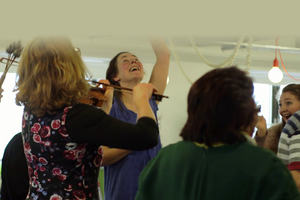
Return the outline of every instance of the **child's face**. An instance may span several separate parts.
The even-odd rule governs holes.
[[[289,92],[283,92],[280,98],[279,105],[279,112],[282,117],[282,119],[286,122],[292,114],[293,115],[296,111],[300,110],[300,102],[296,96]]]

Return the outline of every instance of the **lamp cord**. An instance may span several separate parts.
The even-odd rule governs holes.
[[[287,69],[284,64],[280,50],[279,48],[278,51],[280,58],[282,67],[287,75],[291,78],[296,81],[300,81],[300,79],[298,79],[291,75],[287,70]],[[276,39],[276,47],[278,44],[278,36]],[[277,58],[277,53],[276,56]]]

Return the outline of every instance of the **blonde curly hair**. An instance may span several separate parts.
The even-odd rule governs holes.
[[[42,116],[46,113],[51,113],[60,108],[77,103],[83,96],[87,95],[90,86],[86,80],[88,74],[87,69],[81,57],[74,47],[69,39],[62,37],[38,37],[31,41],[23,50],[17,72],[16,95],[16,105],[23,105],[28,108],[29,108],[32,113],[38,116]]]

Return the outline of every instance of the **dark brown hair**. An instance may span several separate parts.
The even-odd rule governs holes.
[[[300,101],[300,84],[290,84],[286,86],[285,86],[282,91],[282,93],[286,92],[290,92],[292,94]]]
[[[246,72],[241,70],[234,66],[230,67],[211,70],[210,71],[197,80],[190,89],[188,96],[188,119],[180,134],[184,140],[200,142],[210,146],[219,142],[229,144],[245,141],[245,137],[241,133],[241,131],[245,131],[250,125],[254,124],[255,118],[257,111],[253,96],[253,84],[252,79],[248,76]]]
[[[120,52],[117,54],[112,58],[106,71],[106,79],[109,80],[110,84],[121,86],[119,82],[114,80],[114,79],[118,74],[118,68],[117,64],[118,58],[121,54],[127,53],[129,52]],[[119,91],[115,90],[114,92],[114,96],[118,104],[120,109],[123,110],[125,109],[121,106],[121,93]]]

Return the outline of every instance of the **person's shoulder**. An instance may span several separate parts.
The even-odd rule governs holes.
[[[173,152],[183,152],[183,151],[187,152],[193,149],[193,148],[197,149],[197,147],[193,142],[189,141],[179,141],[171,144],[169,144],[161,149],[159,152],[161,154]]]
[[[6,146],[4,151],[3,158],[4,159],[12,154],[15,154],[15,152],[19,153],[21,149],[21,153],[23,149],[23,145],[22,134],[21,132],[13,136]]]
[[[231,155],[232,161],[236,161],[234,162],[240,164],[240,168],[244,168],[246,170],[252,170],[246,173],[249,173],[249,175],[253,175],[257,174],[257,176],[269,173],[267,172],[276,168],[276,170],[282,170],[286,168],[284,164],[271,150],[267,149],[257,146],[255,146],[247,142],[245,142],[237,146],[239,147],[235,149],[234,154]]]
[[[9,146],[16,143],[22,143],[22,133],[20,132],[16,134],[12,137],[7,146]]]
[[[157,111],[158,110],[158,106],[157,101],[152,98],[149,100],[151,106],[154,111]]]
[[[76,109],[84,109],[94,107],[88,104],[80,103],[77,104],[76,104],[72,106],[68,106],[64,108],[64,110],[69,109],[73,110]]]
[[[248,142],[243,142],[240,146],[239,152],[245,155],[251,155],[251,158],[258,160],[268,160],[270,161],[275,159],[276,160],[280,161],[275,154],[271,150],[255,145],[251,144]]]
[[[193,149],[195,145],[191,142],[179,141],[178,142],[172,143],[167,145],[160,149],[158,153],[152,161],[152,165],[155,165],[155,163],[164,163],[164,164],[172,162],[184,162],[185,160],[190,158],[190,156],[194,155],[195,150],[197,154],[198,151],[195,149]]]
[[[111,115],[119,111],[120,110],[120,106],[117,102],[117,100],[114,100],[112,104],[111,110],[110,111],[110,115]]]
[[[295,112],[290,118],[289,118],[284,127],[282,131],[285,134],[290,138],[293,136],[296,136],[298,140],[299,139],[300,131],[300,111]]]
[[[295,112],[294,115],[300,116],[300,110],[299,110]]]
[[[296,112],[288,119],[287,124],[294,125],[299,125],[297,127],[299,130],[300,126],[299,128],[300,120],[300,110]]]
[[[64,112],[66,113],[66,112],[74,114],[74,113],[76,114],[85,113],[102,111],[99,107],[92,105],[80,103],[76,104],[72,106],[68,106],[64,108]]]
[[[162,149],[165,149],[179,148],[181,147],[194,146],[194,143],[190,141],[180,141],[173,143],[169,144]]]

